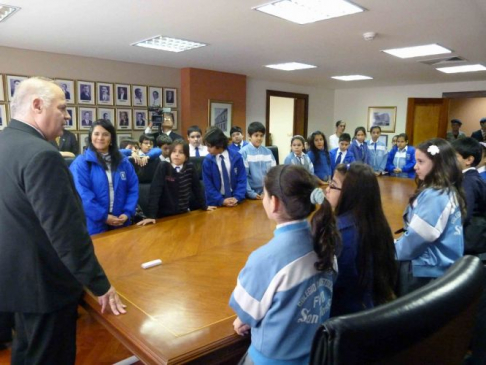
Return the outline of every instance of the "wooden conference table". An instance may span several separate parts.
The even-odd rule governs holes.
[[[267,242],[272,237],[275,224],[266,217],[261,201],[246,201],[236,208],[223,208],[210,212],[197,211],[160,220],[156,224],[143,227],[134,226],[93,236],[96,253],[110,280],[127,306],[128,314],[117,316],[110,314],[100,315],[98,302],[90,293],[85,293],[84,306],[91,315],[100,322],[123,344],[145,364],[177,364],[190,362],[207,364],[236,362],[246,350],[250,341],[235,334],[232,326],[235,316],[228,304],[229,298],[236,284],[237,276],[251,252]],[[411,179],[379,178],[384,209],[392,229],[397,231],[402,225],[402,212],[415,186]],[[155,259],[161,259],[164,264],[145,270],[141,268],[141,264]]]

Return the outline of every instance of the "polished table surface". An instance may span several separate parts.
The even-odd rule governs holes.
[[[134,226],[93,236],[96,253],[110,280],[127,306],[127,314],[119,316],[101,315],[95,298],[90,293],[86,293],[84,307],[145,364],[173,364],[190,362],[205,363],[231,362],[231,358],[244,352],[249,342],[233,333],[232,323],[236,317],[227,302],[236,284],[237,276],[251,252],[267,242],[273,235],[275,224],[266,217],[261,201],[246,201],[234,208],[221,208],[211,212],[198,211],[158,220],[156,224],[143,227]],[[415,186],[412,180],[385,177],[379,179],[383,206],[393,232],[401,227],[403,210]],[[155,259],[162,259],[162,265],[143,270],[141,264]]]

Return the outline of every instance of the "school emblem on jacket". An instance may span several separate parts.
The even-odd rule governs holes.
[[[121,180],[126,180],[126,173],[125,171],[121,171],[120,174]]]

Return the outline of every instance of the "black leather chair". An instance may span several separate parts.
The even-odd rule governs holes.
[[[273,145],[271,146],[267,146],[268,149],[270,149],[276,161],[276,164],[279,165],[279,158],[278,147]]]
[[[335,365],[344,364],[348,365],[361,364],[461,364],[467,351],[471,337],[478,302],[484,287],[484,268],[480,260],[473,256],[465,256],[459,260],[440,278],[417,290],[390,303],[355,314],[332,318],[326,321],[315,334],[311,354],[310,365],[331,364]]]

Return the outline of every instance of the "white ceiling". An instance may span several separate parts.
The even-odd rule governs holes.
[[[365,8],[367,12],[306,25],[297,25],[250,9],[269,1],[265,0],[46,0],[1,0],[11,5],[18,6],[23,9],[0,25],[0,46],[19,48],[178,68],[190,67],[242,74],[252,78],[323,87],[333,89],[410,84],[486,80],[486,72],[450,75],[436,71],[433,67],[419,63],[417,59],[402,60],[380,52],[384,49],[435,43],[445,46],[470,62],[486,64],[486,0],[356,0],[355,3]],[[134,42],[156,35],[163,35],[206,43],[210,46],[179,53],[166,52],[129,46]],[[288,72],[269,69],[263,65],[292,61],[316,64],[316,69]],[[333,80],[332,75],[363,74],[375,78],[368,81],[345,82]],[[379,33],[374,41],[364,41],[362,34],[371,31]]]

